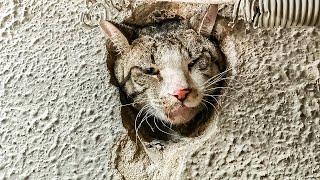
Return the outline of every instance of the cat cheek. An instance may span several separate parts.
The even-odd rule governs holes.
[[[159,78],[158,75],[154,75],[149,77],[147,77],[151,80],[149,81],[155,82],[159,81],[160,76]]]
[[[203,96],[198,91],[194,93],[188,98],[187,97],[187,101],[185,103],[186,106],[191,107],[195,107],[199,106],[199,105],[201,102],[203,98]]]
[[[132,80],[133,82],[141,86],[144,86],[145,82],[144,79],[143,79],[140,77],[133,77]]]
[[[197,71],[193,71],[191,74],[191,77],[193,81],[193,82],[196,86],[197,87],[201,87],[206,80],[207,79],[205,75],[203,74],[204,73],[198,70],[195,70]]]
[[[215,75],[219,73],[219,69],[217,65],[214,63],[210,66],[211,67],[207,69],[209,69],[209,73],[212,73],[210,74]]]

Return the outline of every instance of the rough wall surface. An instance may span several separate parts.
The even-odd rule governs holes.
[[[0,179],[162,179],[240,179],[257,179],[261,178],[274,179],[284,178],[299,179],[320,179],[320,115],[319,111],[320,97],[320,66],[319,29],[305,28],[266,30],[247,30],[240,28],[222,41],[222,47],[233,69],[229,87],[234,88],[226,92],[226,96],[221,99],[219,113],[211,119],[204,133],[198,137],[182,139],[176,142],[164,142],[164,147],[150,146],[145,152],[135,148],[135,143],[129,140],[120,120],[119,101],[116,89],[108,83],[108,73],[106,69],[104,40],[98,29],[86,30],[79,23],[80,13],[86,9],[84,2],[72,0],[34,1],[6,1],[0,1]],[[124,14],[114,13],[114,19],[121,18]]]
[[[26,178],[35,179],[65,179],[70,178],[75,179],[80,178],[85,179],[89,178],[117,177],[113,163],[112,150],[116,142],[125,132],[117,115],[119,111],[119,105],[116,90],[107,83],[107,75],[104,56],[105,52],[104,40],[97,29],[91,31],[85,30],[79,25],[79,16],[85,5],[82,1],[34,1],[0,1],[0,108],[0,179],[22,179]]]

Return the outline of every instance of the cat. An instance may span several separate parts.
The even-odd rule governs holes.
[[[196,115],[203,113],[208,106],[214,106],[217,97],[216,95],[219,90],[220,81],[224,75],[225,65],[223,55],[215,43],[194,30],[187,21],[175,20],[140,28],[135,28],[135,31],[130,27],[107,21],[101,21],[100,25],[102,32],[107,39],[107,46],[108,56],[107,58],[109,71],[114,76],[113,83],[120,88],[120,91],[124,93],[124,106],[129,105],[136,111],[135,121],[140,117],[139,123],[150,119],[161,121],[162,124],[180,125],[189,123],[195,120]],[[135,122],[135,131],[137,128],[137,122]]]

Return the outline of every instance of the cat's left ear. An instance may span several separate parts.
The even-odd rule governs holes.
[[[199,15],[196,15],[190,18],[190,23],[192,28],[198,33],[203,35],[204,36],[208,36],[212,35],[213,27],[214,27],[218,11],[218,5],[210,5],[207,10],[203,13]]]

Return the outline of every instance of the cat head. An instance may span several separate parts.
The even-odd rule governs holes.
[[[108,53],[108,68],[115,79],[113,82],[117,86],[125,93],[128,100],[136,110],[166,122],[173,124],[183,124],[187,123],[197,115],[209,103],[211,103],[210,97],[215,90],[216,84],[212,82],[214,76],[218,76],[224,67],[221,53],[215,44],[205,37],[194,28],[187,23],[180,21],[169,22],[159,25],[142,28],[135,33],[128,27],[106,21],[102,21],[100,25],[101,29],[108,41],[107,47]]]

